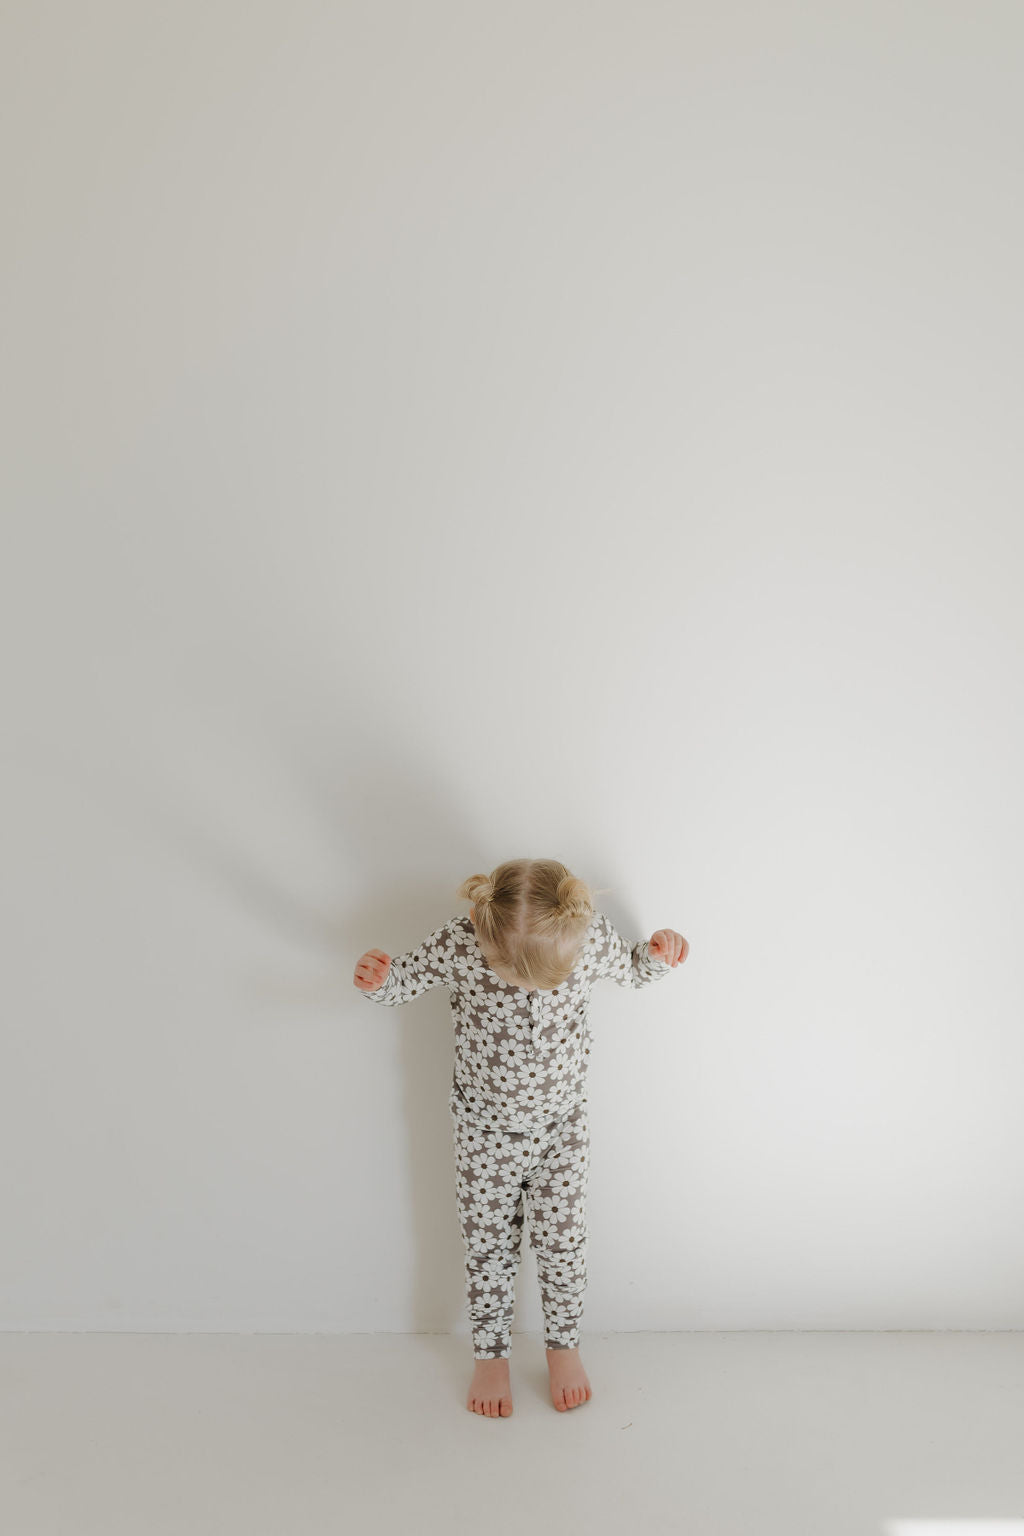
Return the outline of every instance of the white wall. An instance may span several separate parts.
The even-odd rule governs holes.
[[[2,19],[4,400],[5,795],[0,1326],[13,1330],[466,1330],[446,1099],[452,1056],[447,1000],[436,992],[394,1013],[370,1008],[350,982],[356,957],[371,944],[398,954],[458,910],[461,879],[513,855],[556,856],[608,894],[600,904],[633,939],[671,925],[690,938],[691,959],[649,992],[596,994],[588,1329],[1024,1327],[1022,1044],[1022,453],[1024,14],[1014,3],[417,4],[105,4],[6,4]],[[517,1326],[539,1327],[534,1268],[525,1259]]]

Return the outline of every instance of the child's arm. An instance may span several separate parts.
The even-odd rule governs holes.
[[[388,1006],[404,1003],[418,996],[427,989],[441,985],[451,987],[453,942],[447,922],[415,948],[392,959],[379,949],[367,951],[355,965],[354,983],[366,999]]]
[[[596,976],[611,979],[620,986],[638,989],[667,974],[678,960],[661,957],[673,954],[684,960],[689,948],[686,940],[672,930],[658,930],[650,941],[642,940],[631,946],[617,931],[605,915],[598,913],[596,925]]]

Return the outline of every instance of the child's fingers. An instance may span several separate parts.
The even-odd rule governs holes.
[[[380,950],[371,950],[361,956],[355,968],[354,977],[355,984],[365,990],[375,990],[382,982],[390,967],[390,957]]]
[[[673,930],[658,930],[652,937],[649,946],[652,954],[673,966],[684,961],[690,947],[682,935]]]
[[[361,957],[361,963],[369,969],[379,969],[390,965],[390,957],[380,951],[369,951]]]

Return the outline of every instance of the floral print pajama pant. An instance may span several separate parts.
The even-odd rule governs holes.
[[[586,1280],[586,1197],[590,1158],[587,1099],[581,1099],[547,1127],[510,1131],[491,1124],[484,1116],[473,1115],[454,1083],[449,1101],[452,1118],[458,1213],[465,1247],[467,1302],[475,1358],[508,1358],[525,1209],[536,1263],[544,1322],[545,1345],[548,1349],[577,1347]]]

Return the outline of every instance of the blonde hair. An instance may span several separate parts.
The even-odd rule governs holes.
[[[488,875],[473,874],[458,888],[457,895],[474,903],[476,931],[486,959],[520,979],[523,987],[550,990],[566,980],[578,960],[582,939],[595,913],[592,890],[557,860],[524,858],[503,862]]]

